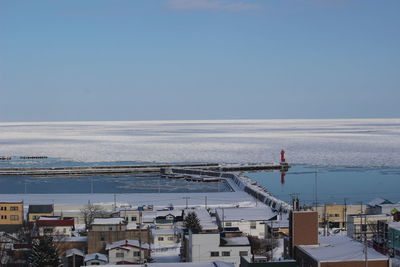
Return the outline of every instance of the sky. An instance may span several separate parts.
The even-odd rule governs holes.
[[[110,0],[37,0],[33,1],[13,0],[0,0],[0,121],[99,121],[235,119],[334,118],[400,118],[400,113],[400,1],[396,0]]]

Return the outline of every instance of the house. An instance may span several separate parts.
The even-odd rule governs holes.
[[[153,237],[153,243],[155,247],[159,247],[171,245],[178,243],[182,232],[175,228],[173,229],[151,229],[152,239]]]
[[[74,229],[74,220],[72,219],[63,219],[60,217],[38,217],[40,218],[35,221],[35,231],[37,235],[42,236],[48,235],[53,236],[59,236],[68,237],[72,236],[72,232]]]
[[[54,206],[52,205],[29,205],[27,216],[27,220],[31,223],[37,220],[38,218],[48,216],[54,216]]]
[[[274,220],[266,221],[265,224],[265,232],[266,236],[264,237],[269,238],[271,237],[276,238],[282,238],[289,235],[289,223],[288,219],[284,219],[282,220]]]
[[[22,226],[24,221],[23,214],[24,214],[23,201],[19,202],[0,202],[0,231],[11,232],[17,232]]]
[[[60,255],[64,254],[68,251],[72,249],[78,249],[82,251],[87,251],[87,237],[85,236],[74,236],[70,237],[60,236],[55,236],[54,238],[53,236],[53,241],[57,248]]]
[[[148,243],[150,239],[149,236],[149,231],[147,228],[143,229],[130,229],[127,227],[128,225],[124,218],[102,218],[100,219],[96,218],[92,224],[90,229],[88,233],[88,253],[95,253],[99,252],[101,253],[105,252],[106,245],[113,242],[120,240],[127,240],[125,239],[138,240],[141,238],[142,242]]]
[[[220,261],[232,263],[237,267],[240,265],[240,256],[251,256],[251,246],[248,237],[238,236],[240,237],[223,237],[220,233],[212,232],[203,232],[195,234],[189,231],[189,235],[185,236],[184,254],[184,260],[187,262],[201,262],[203,263],[215,261]]]
[[[400,222],[391,222],[393,223],[388,223],[388,237],[387,241],[389,250],[390,251],[390,255],[394,257],[399,256],[400,256]]]
[[[200,224],[203,233],[204,232],[219,232],[219,228],[217,222],[216,223],[216,218],[211,216],[209,212],[204,208],[198,208],[191,210],[188,212],[193,211],[196,214]],[[186,211],[187,213],[188,211],[188,210]]]
[[[298,267],[297,263],[295,260],[287,259],[289,260],[275,261],[262,261],[258,259],[255,257],[241,257],[241,260],[240,267]]]
[[[150,249],[149,245],[145,243],[141,243],[136,240],[121,240],[106,245],[106,251],[108,251],[108,257],[110,263],[119,264],[136,264],[146,262],[150,259]]]
[[[84,258],[85,256],[83,252],[83,251],[74,248],[67,251],[65,255],[64,267],[75,267],[82,266],[84,262]]]
[[[354,214],[359,214],[365,212],[365,206],[357,205],[332,204],[325,204],[327,205],[317,207],[319,228],[320,227],[322,228],[326,226],[330,228],[346,228],[346,223],[347,215]],[[315,207],[311,208],[315,211]]]
[[[182,210],[161,210],[163,211],[158,211],[156,212],[156,216],[154,222],[156,228],[161,229],[167,229],[167,228],[171,229],[178,225],[182,225],[183,221],[183,215],[184,211]]]
[[[364,251],[364,245],[361,243],[345,236],[321,236],[318,245],[302,245],[296,246],[295,251],[296,259],[299,267],[345,267],[349,266],[356,267],[364,267],[366,263],[366,257]],[[367,256],[368,266],[381,267],[389,267],[389,258],[379,253],[371,248],[367,248]]]
[[[268,207],[250,207],[248,208],[226,208],[216,209],[216,216],[218,224],[220,228],[231,227],[237,227],[245,234],[255,236],[261,238],[265,238],[265,221],[269,220],[277,215],[272,209]]]
[[[355,215],[348,215],[347,224],[347,236],[354,239],[358,240],[362,240],[364,238],[364,234],[366,235],[367,239],[371,239],[377,235],[378,229],[378,221],[382,221],[391,222],[393,219],[391,215],[383,214],[359,214]]]
[[[98,253],[92,253],[94,254],[89,254],[85,255],[84,261],[84,265],[86,266],[95,265],[104,265],[108,263],[108,259],[106,255]]]

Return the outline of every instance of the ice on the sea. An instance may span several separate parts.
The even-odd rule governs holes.
[[[155,121],[133,122],[80,122],[0,123],[0,156],[43,155],[56,158],[88,162],[115,161],[173,162],[278,162],[280,149],[286,149],[289,163],[322,165],[358,166],[362,167],[377,166],[400,167],[400,119],[337,119],[335,120],[242,120],[220,121]]]

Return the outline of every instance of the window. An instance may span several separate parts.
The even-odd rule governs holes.
[[[232,226],[232,223],[230,222],[228,222],[224,224],[226,225],[224,226],[228,227]]]
[[[239,256],[248,256],[248,251],[239,251]]]
[[[158,237],[158,241],[164,241],[164,237]]]
[[[131,221],[137,221],[137,217],[136,216],[132,216],[131,219]]]
[[[4,215],[4,219],[7,219],[7,215]]]
[[[99,265],[101,264],[97,262],[93,262],[89,265]]]
[[[120,252],[117,252],[116,255],[117,258],[123,258],[124,257],[124,253]]]
[[[140,251],[134,251],[133,254],[134,257],[140,257]]]
[[[217,251],[211,251],[210,254],[211,257],[218,257],[219,256],[219,252]]]
[[[11,215],[10,218],[10,220],[15,221],[19,220],[19,216],[17,215]]]
[[[13,206],[9,208],[11,209],[9,210],[14,211],[18,211],[18,207],[17,206]]]
[[[66,230],[68,229],[64,228],[63,229],[63,233],[66,233]]]
[[[0,210],[3,210],[3,207],[0,207]]]
[[[222,256],[230,256],[230,251],[223,251],[222,254]]]
[[[101,236],[100,239],[100,241],[105,241],[105,237],[103,236]]]
[[[108,230],[111,231],[114,229],[111,227],[109,227]]]
[[[250,229],[256,229],[256,222],[252,222],[254,221],[250,222]]]
[[[168,239],[168,241],[173,241],[174,239],[174,237],[173,236],[169,236]]]

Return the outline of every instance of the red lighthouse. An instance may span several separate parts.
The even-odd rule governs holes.
[[[285,163],[286,162],[285,157],[285,151],[283,150],[281,150],[281,163]]]

